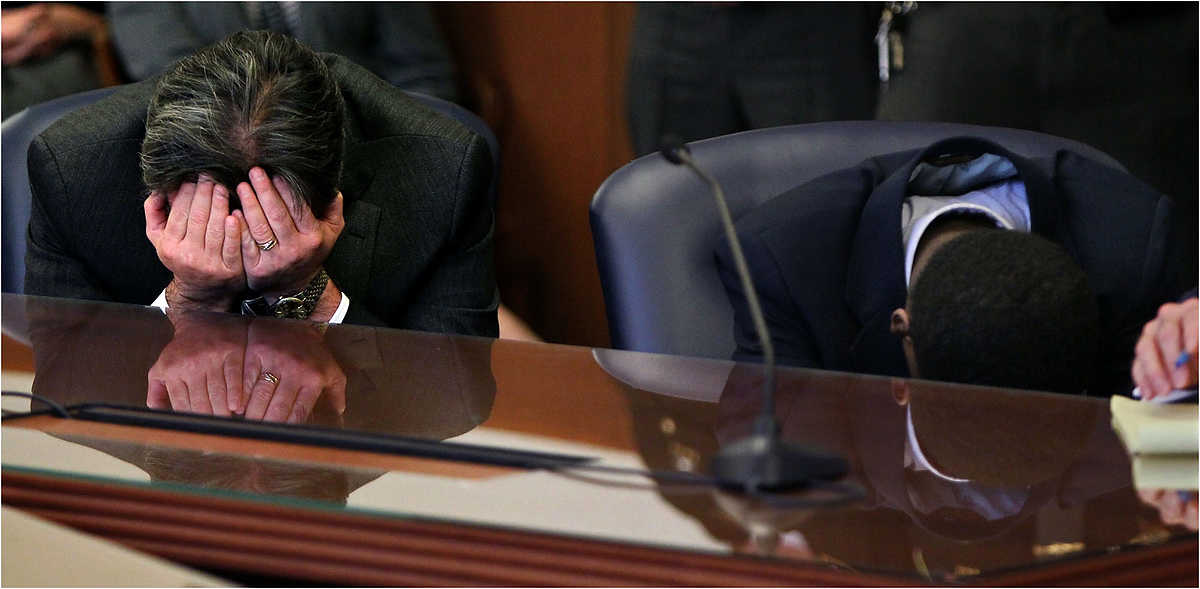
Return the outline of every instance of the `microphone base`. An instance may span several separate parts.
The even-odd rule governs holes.
[[[779,491],[809,486],[813,481],[832,481],[845,476],[848,471],[848,463],[844,458],[811,448],[787,442],[772,434],[754,433],[720,449],[713,459],[711,465],[712,474],[720,486],[727,489],[750,491],[756,489]]]

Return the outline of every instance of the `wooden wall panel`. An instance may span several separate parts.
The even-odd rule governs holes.
[[[503,301],[548,341],[593,346],[608,345],[607,325],[588,221],[588,204],[605,177],[632,158],[624,112],[624,72],[634,7],[627,3],[443,3],[434,6],[458,63],[465,104],[481,115],[494,129],[501,147],[497,233],[497,269]]]

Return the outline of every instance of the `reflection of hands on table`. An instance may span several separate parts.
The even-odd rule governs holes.
[[[244,390],[249,391],[240,410],[247,419],[276,422],[303,423],[308,419],[319,399],[324,398],[329,407],[339,416],[345,411],[347,377],[324,344],[320,327],[311,323],[294,321],[260,321],[251,324],[247,339],[243,379]]]
[[[237,219],[229,214],[229,198],[227,188],[202,175],[197,182],[186,182],[168,196],[154,191],[145,202],[146,234],[153,245],[159,258],[174,276],[166,291],[167,302],[171,309],[229,311],[247,288],[240,247],[241,229]]]
[[[168,409],[228,417],[241,404],[242,392],[243,362],[246,346],[246,325],[241,321],[219,320],[209,317],[173,312],[170,317],[175,327],[174,337],[162,351],[148,373],[147,406],[154,409]]]
[[[1150,400],[1168,393],[1173,389],[1193,388],[1197,386],[1197,359],[1199,320],[1197,298],[1191,298],[1180,304],[1168,303],[1161,307],[1156,318],[1146,324],[1135,347],[1135,358],[1132,368],[1132,374],[1135,384],[1141,389],[1142,400]],[[1180,366],[1175,365],[1185,351],[1188,355]]]
[[[248,322],[240,317],[173,311],[168,315],[174,326],[174,335],[147,374],[147,407],[221,416],[242,415],[247,419],[303,424],[320,408],[337,420],[345,410],[347,377],[324,343],[322,326],[303,321],[260,319]]]
[[[1144,489],[1137,492],[1142,502],[1156,508],[1164,524],[1171,525],[1181,525],[1192,531],[1197,531],[1200,526],[1198,511],[1197,493],[1192,491],[1179,491],[1171,489]]]

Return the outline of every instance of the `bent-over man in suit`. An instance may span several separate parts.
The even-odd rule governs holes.
[[[766,202],[739,220],[737,226],[781,363],[834,370],[1075,393],[1108,394],[1130,392],[1129,368],[1137,335],[1160,303],[1174,298],[1196,280],[1179,264],[1182,242],[1172,200],[1129,175],[1064,150],[1046,159],[1028,159],[980,138],[952,138],[922,149],[871,158],[858,166],[821,177]],[[716,251],[722,279],[733,305],[738,359],[753,359],[761,354],[727,244]]]
[[[492,261],[492,212],[487,190],[491,169],[485,141],[457,123],[424,108],[381,79],[336,55],[319,55],[286,35],[260,31],[237,33],[178,62],[159,79],[131,85],[101,101],[64,117],[35,140],[29,157],[33,204],[27,260],[26,293],[260,315],[495,336],[497,298]]]

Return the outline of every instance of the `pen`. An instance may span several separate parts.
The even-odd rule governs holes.
[[[1186,364],[1190,359],[1190,353],[1185,349],[1180,353],[1175,362],[1174,366],[1176,369],[1180,368]]]

